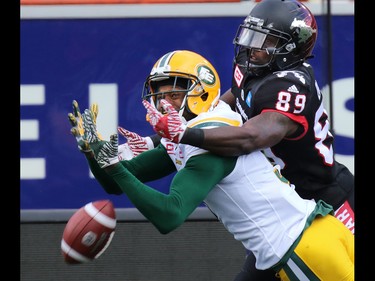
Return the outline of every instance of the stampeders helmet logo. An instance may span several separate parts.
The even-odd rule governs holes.
[[[292,23],[290,28],[291,30],[296,29],[296,30],[298,34],[298,43],[303,43],[307,41],[313,34],[314,33],[316,33],[316,29],[314,29],[310,26],[305,23],[305,21],[301,20],[299,20],[295,18]]]
[[[214,73],[211,69],[204,65],[200,65],[197,69],[198,77],[202,82],[210,86],[214,85],[216,82],[216,78]]]

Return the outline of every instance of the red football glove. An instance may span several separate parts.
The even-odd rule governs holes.
[[[147,111],[148,116],[148,120],[157,134],[175,143],[179,143],[186,129],[186,125],[183,122],[177,111],[173,107],[173,106],[163,99],[161,99],[160,103],[167,114],[164,115],[158,111],[155,107],[151,105],[148,101],[144,100],[142,102]]]
[[[118,128],[118,132],[127,139],[127,143],[124,145],[127,145],[130,150],[131,151],[125,152],[128,154],[131,152],[132,155],[125,156],[124,152],[123,158],[127,160],[132,158],[142,153],[143,152],[154,148],[154,146],[153,142],[150,137],[142,137],[136,133],[134,132],[129,131],[119,126]],[[126,149],[125,147],[122,148]]]

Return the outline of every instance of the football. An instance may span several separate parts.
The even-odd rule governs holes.
[[[116,222],[116,216],[113,204],[110,200],[98,200],[100,201],[90,202],[75,212],[68,221],[63,232],[61,243],[61,249],[65,262],[69,264],[76,264],[89,262],[97,258],[106,250],[110,243],[115,232]]]

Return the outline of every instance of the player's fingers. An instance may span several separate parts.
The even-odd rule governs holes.
[[[118,126],[118,131],[122,136],[126,137],[127,135],[127,130],[123,128],[120,126]]]
[[[159,120],[163,115],[152,105],[148,102],[149,101],[144,100],[142,102],[144,106],[147,110],[147,118],[146,118],[151,125],[154,126],[159,122]]]
[[[162,115],[152,104],[145,100],[142,100],[143,104],[147,111],[147,115],[146,120],[154,118],[158,116],[162,116]]]
[[[86,112],[84,113],[89,115],[93,125],[96,125],[96,117],[94,112],[90,109],[86,109],[85,111]]]
[[[114,134],[110,135],[110,143],[111,143],[113,147],[117,147],[118,145],[118,134]]]
[[[148,114],[153,113],[156,111],[157,111],[155,107],[150,104],[147,100],[143,100],[142,102],[148,113]]]
[[[141,139],[141,138],[137,133],[129,131],[119,126],[118,125],[118,130],[121,135],[124,136],[129,142],[129,140],[132,141],[139,139]]]
[[[152,105],[146,100],[142,100],[142,103],[145,108],[147,111],[147,112],[151,111],[152,107]]]
[[[80,117],[80,111],[78,103],[76,100],[73,100],[72,104],[73,112],[74,116],[76,117]]]
[[[83,124],[85,137],[86,137],[89,142],[94,142],[98,140],[98,135],[96,130],[96,126],[94,122],[93,121],[93,116],[92,112],[88,109],[86,109],[83,115],[83,120],[84,120]]]
[[[161,99],[160,102],[163,108],[167,114],[176,113],[176,111],[172,105],[167,101],[165,99]]]
[[[97,117],[99,112],[99,108],[97,103],[93,103],[90,107],[91,112],[92,111],[94,118],[94,120],[93,120],[96,124]]]
[[[132,133],[129,131],[125,129],[120,126],[118,126],[118,132],[127,139],[128,139],[132,137]]]
[[[74,128],[70,128],[72,129],[70,130],[73,136],[77,137],[81,136],[77,127],[72,127]]]
[[[87,126],[92,126],[94,125],[92,112],[88,109],[87,108],[84,112],[83,116],[84,122]]]
[[[77,121],[75,117],[72,113],[68,113],[68,118],[70,123],[73,127],[77,126]]]

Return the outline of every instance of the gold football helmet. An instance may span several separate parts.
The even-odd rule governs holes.
[[[141,97],[150,101],[156,108],[158,100],[157,96],[166,94],[166,92],[158,92],[159,85],[167,85],[179,86],[179,89],[176,89],[175,92],[187,92],[179,112],[182,117],[183,110],[187,110],[196,115],[200,113],[209,111],[216,106],[220,96],[220,80],[217,72],[210,62],[200,55],[194,52],[185,50],[177,50],[168,53],[159,58],[153,67],[150,74],[147,78],[144,84],[144,89]],[[174,92],[174,90],[167,92],[169,93]],[[181,91],[181,86],[184,90]]]

